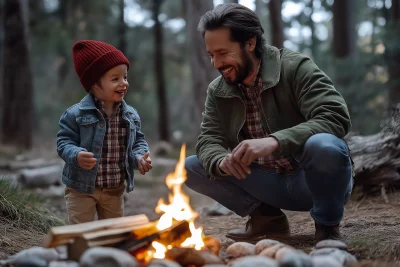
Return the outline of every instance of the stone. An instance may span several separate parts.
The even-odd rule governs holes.
[[[261,253],[261,252],[267,248],[272,247],[272,246],[280,243],[279,241],[270,239],[263,239],[256,243],[255,247],[255,251],[257,255]]]
[[[79,267],[79,263],[74,261],[53,261],[47,266],[50,267]]]
[[[16,260],[14,262],[12,266],[19,267],[46,267],[48,266],[48,262],[42,258],[41,258],[37,256],[31,256],[33,257],[25,258],[19,258]]]
[[[206,248],[208,249],[213,253],[218,256],[221,248],[221,243],[219,239],[211,236],[207,236],[203,238],[203,242],[204,242]]]
[[[174,247],[166,252],[166,259],[174,261],[178,263],[183,266],[202,266],[208,264],[223,264],[223,261],[217,256],[208,250],[196,250],[193,248],[188,248]]]
[[[329,240],[323,240],[317,243],[315,247],[316,249],[327,248],[335,248],[347,251],[348,247],[344,242],[337,240],[333,240],[327,239]]]
[[[324,255],[326,256],[316,256],[312,257],[313,267],[340,267],[344,266],[340,263],[334,258]]]
[[[152,259],[147,266],[148,267],[181,267],[181,265],[173,261],[172,261],[165,259]]]
[[[206,207],[202,210],[202,214],[205,216],[225,216],[233,214],[233,212],[224,206],[217,202],[214,202],[210,207]]]
[[[302,251],[298,251],[291,249],[287,249],[286,253],[285,253],[281,256],[280,257],[278,261],[279,265],[279,267],[313,267],[313,263],[311,257],[303,252]],[[282,248],[285,249],[287,248]]]
[[[256,267],[278,267],[278,266],[277,262],[273,260],[266,257],[255,255],[251,256],[249,256],[240,258],[234,261],[231,266],[234,267],[249,267],[247,266]]]
[[[38,263],[40,258],[41,259],[47,264],[52,261],[55,261],[59,259],[59,254],[54,248],[50,248],[52,249],[35,246],[28,249],[21,251],[14,255],[10,256],[7,260],[3,261],[7,264],[16,264],[21,260],[29,258],[30,259],[36,258]]]
[[[312,256],[328,256],[336,259],[340,264],[344,265],[348,265],[357,263],[357,261],[356,257],[346,251],[335,248],[320,248],[322,249],[317,249],[312,251],[310,254]]]
[[[137,260],[128,253],[124,251],[115,248],[105,247],[96,247],[88,249],[81,257],[80,260],[80,266],[83,267],[132,267],[140,266]]]
[[[254,255],[255,255],[255,245],[245,242],[237,242],[231,245],[227,248],[227,252],[228,256],[234,259],[247,256]]]
[[[55,247],[55,250],[58,252],[59,256],[59,260],[67,260],[68,258],[68,250],[67,245],[63,245]]]
[[[282,243],[277,243],[279,244],[276,244],[263,250],[259,255],[262,256],[268,257],[272,259],[275,259],[275,255],[278,250],[282,248],[288,246]]]
[[[304,252],[300,251],[297,250],[293,248],[288,246],[285,246],[281,248],[275,253],[275,259],[278,260],[279,260],[284,257],[288,254],[304,254]]]

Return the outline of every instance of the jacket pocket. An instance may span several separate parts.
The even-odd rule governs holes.
[[[95,116],[92,115],[88,116],[81,116],[76,118],[76,122],[81,126],[85,127],[89,127],[89,126],[94,124],[98,122],[100,120]]]
[[[90,152],[94,152],[93,150],[94,142],[98,142],[98,138],[95,136],[103,130],[104,132],[106,127],[105,122],[100,122],[99,124],[99,120],[98,117],[91,115],[90,116],[86,115],[87,116],[76,117],[76,121],[79,126],[80,134],[80,142],[79,146],[84,148]]]

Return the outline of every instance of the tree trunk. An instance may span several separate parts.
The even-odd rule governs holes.
[[[0,107],[3,107],[3,97],[4,93],[3,92],[3,84],[4,64],[4,19],[0,19]],[[2,0],[0,0],[0,18],[3,18],[4,14],[4,4]],[[0,110],[0,114],[1,116],[1,112]],[[1,133],[0,135],[1,137]]]
[[[205,14],[208,11],[213,9],[213,0],[186,0],[187,23],[187,27],[189,43],[189,56],[191,69],[192,85],[193,88],[195,105],[193,110],[194,114],[194,125],[199,125],[201,120],[201,114],[204,108],[206,93],[209,83],[218,76],[218,72],[212,66],[208,55],[206,49],[203,38],[197,29],[201,16]]]
[[[2,143],[9,145],[13,145],[21,149],[29,149],[32,147],[33,117],[33,88],[32,75],[30,67],[28,40],[28,21],[26,16],[28,12],[23,10],[24,4],[28,0],[5,0],[4,5],[4,25],[5,31],[4,44],[4,101],[2,119]]]
[[[160,140],[166,141],[168,142],[170,138],[169,129],[169,115],[167,101],[166,87],[165,87],[163,51],[163,31],[162,26],[159,20],[160,10],[163,0],[153,0],[153,19],[155,23],[153,28],[154,32],[155,44],[155,54],[154,63],[157,89],[158,101],[159,105],[158,114],[159,136]]]
[[[400,0],[392,0],[391,15],[392,19],[397,22],[397,26],[400,26],[398,25],[400,22]]]
[[[352,55],[355,51],[356,46],[355,39],[356,34],[355,31],[354,11],[355,7],[355,1],[341,0],[335,0],[333,4],[333,38],[334,54],[336,58],[346,58]]]
[[[119,0],[119,11],[120,9],[119,20],[118,30],[119,38],[119,48],[122,52],[126,53],[126,25],[124,19],[125,0]]]
[[[385,46],[385,56],[387,60],[388,64],[389,79],[390,95],[390,107],[400,102],[400,48],[398,44],[398,37],[400,33],[400,0],[392,0],[392,6],[390,11],[391,17],[390,15],[389,32],[386,45]]]
[[[270,0],[268,4],[269,9],[270,13],[270,20],[272,32],[271,37],[271,43],[272,45],[277,47],[278,48],[283,48],[284,36],[283,29],[283,25],[281,13],[282,7],[282,0]]]
[[[314,9],[313,0],[310,0],[309,3],[308,8],[310,8],[311,12],[311,13],[308,20],[308,26],[310,27],[311,33],[311,44],[310,46],[313,58],[316,60],[318,52],[319,42],[318,38],[316,36],[315,24],[313,20],[312,21],[312,16]]]
[[[69,36],[70,29],[69,25],[70,5],[69,7],[70,1],[68,0],[64,0],[60,2],[58,13],[63,27],[62,31],[60,34],[60,42],[57,47],[59,58],[60,64],[58,68],[58,75],[59,77],[58,84],[61,88],[65,80],[68,75],[70,67],[70,62],[68,58],[68,52],[70,48],[66,46],[67,35]]]

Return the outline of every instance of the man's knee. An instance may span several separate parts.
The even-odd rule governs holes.
[[[195,155],[194,155],[187,157],[185,160],[185,167],[187,171],[188,172],[192,172],[197,169],[199,168],[199,164],[201,166],[200,162],[197,156]]]
[[[344,141],[337,137],[331,134],[323,133],[314,135],[308,139],[304,146],[304,150],[303,152],[307,158],[311,160],[313,165],[325,169],[336,168],[336,166],[344,164],[345,165],[349,164],[349,156],[347,147]]]
[[[187,173],[187,179],[185,183],[188,187],[193,189],[196,185],[201,183],[207,175],[200,161],[196,155],[188,156],[185,160],[185,166]]]

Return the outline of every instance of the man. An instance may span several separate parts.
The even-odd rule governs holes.
[[[186,159],[187,178],[186,185],[196,191],[212,198],[241,216],[251,215],[245,228],[230,231],[226,236],[237,241],[253,241],[268,237],[279,237],[290,233],[288,221],[281,209],[300,211],[309,211],[315,223],[315,241],[327,239],[341,239],[339,224],[343,216],[344,206],[350,196],[353,184],[352,163],[346,143],[342,139],[349,131],[351,124],[345,101],[335,89],[330,79],[307,56],[285,49],[280,50],[265,43],[263,36],[264,31],[256,14],[246,7],[236,4],[223,4],[206,13],[200,20],[199,29],[202,34],[213,65],[222,74],[209,84],[201,128],[196,147],[197,156],[191,156]]]

